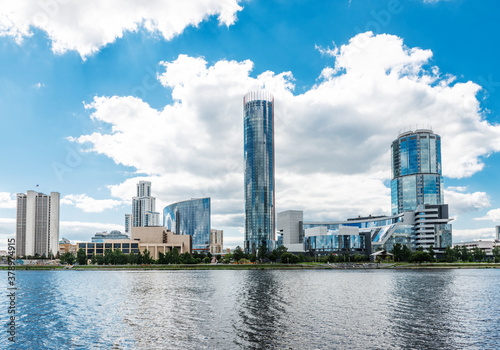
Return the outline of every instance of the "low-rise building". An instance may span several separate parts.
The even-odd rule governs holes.
[[[75,255],[77,254],[78,246],[75,244],[71,244],[71,241],[66,238],[63,237],[59,242],[59,249],[58,251],[60,256],[68,252],[69,252]]]
[[[192,238],[188,235],[177,235],[163,227],[132,227],[132,239],[117,239],[105,240],[102,242],[84,242],[78,243],[78,249],[84,249],[88,257],[91,258],[93,254],[98,255],[104,255],[105,251],[109,249],[113,251],[119,249],[126,254],[143,252],[148,250],[152,258],[156,260],[159,256],[159,252],[166,253],[172,251],[175,247],[181,255],[186,252],[191,253],[192,249]]]
[[[496,246],[500,246],[500,240],[477,240],[475,241],[463,242],[454,244],[453,247],[457,246],[461,247],[465,246],[467,249],[471,251],[477,248],[481,249],[486,255],[487,256],[492,256],[493,254],[493,250]]]
[[[158,259],[159,255],[158,252],[166,253],[171,251],[176,247],[180,255],[186,252],[192,254],[192,237],[189,235],[177,235],[164,227],[155,227],[132,227],[132,239],[141,243],[139,246],[142,253],[146,248],[154,259]]]
[[[415,250],[420,247],[427,249],[432,245],[437,255],[443,255],[446,248],[452,244],[451,220],[448,216],[448,205],[426,205],[418,206],[416,211],[410,211],[390,216],[376,216],[360,217],[339,221],[303,221],[303,211],[289,211],[278,213],[277,228],[282,236],[277,240],[291,252],[296,253],[303,252],[313,254],[339,253],[343,254],[348,251],[353,254],[362,254],[369,255],[373,252],[381,250],[391,251],[395,244],[407,245],[410,249]]]

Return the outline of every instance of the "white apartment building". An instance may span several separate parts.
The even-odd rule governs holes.
[[[156,198],[151,196],[151,182],[147,181],[140,181],[137,185],[137,195],[132,198],[132,214],[125,214],[125,233],[130,233],[132,227],[137,227],[160,226],[160,216],[159,212],[156,212]]]
[[[54,257],[59,250],[59,212],[60,194],[57,192],[52,192],[48,195],[34,191],[27,191],[27,194],[21,193],[17,194],[16,233],[16,256],[23,256],[39,254],[40,256],[44,255],[48,258],[51,253]]]

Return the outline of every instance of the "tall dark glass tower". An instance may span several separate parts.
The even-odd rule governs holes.
[[[391,146],[392,162],[391,203],[391,210],[392,214],[397,214],[405,211],[416,210],[418,205],[429,204],[435,205],[444,203],[443,198],[443,182],[441,164],[441,138],[431,130],[423,129],[419,129],[415,131],[409,131],[401,133]]]
[[[245,240],[244,247],[246,252],[256,252],[259,246],[265,244],[268,249],[272,247],[275,240],[275,191],[274,168],[274,97],[269,93],[261,91],[247,93],[244,98],[244,150],[245,172],[244,186],[245,204]]]

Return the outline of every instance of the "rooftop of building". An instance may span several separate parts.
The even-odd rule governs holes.
[[[251,101],[257,101],[262,100],[274,103],[274,98],[272,94],[266,91],[260,90],[258,91],[252,91],[247,93],[244,97],[244,104]]]

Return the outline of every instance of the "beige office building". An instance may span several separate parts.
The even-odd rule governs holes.
[[[104,240],[104,242],[82,243],[78,243],[78,249],[84,249],[88,257],[91,258],[93,254],[98,255],[103,255],[107,249],[113,250],[120,249],[124,254],[143,252],[148,250],[152,258],[156,260],[159,256],[159,252],[166,253],[171,251],[176,247],[180,255],[186,252],[191,253],[192,249],[192,237],[188,235],[177,235],[172,232],[167,230],[163,227],[132,227],[132,239],[120,239]]]
[[[140,242],[140,248],[141,252],[147,249],[154,259],[158,259],[159,252],[166,253],[176,248],[180,254],[187,252],[191,254],[192,250],[192,237],[189,235],[178,235],[166,229],[165,227],[156,226],[154,227],[132,227],[132,240]]]

